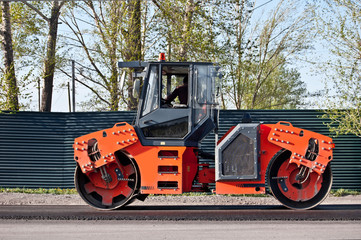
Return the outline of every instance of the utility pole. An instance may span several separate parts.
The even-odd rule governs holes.
[[[76,61],[72,60],[72,96],[73,108],[73,112],[75,112],[75,62]]]
[[[68,94],[68,98],[69,112],[71,112],[71,97],[70,94],[71,96],[70,91],[70,84],[71,83],[67,82]]]
[[[38,107],[40,113],[41,107],[41,90],[40,83],[40,79],[38,76],[37,80],[38,86]]]

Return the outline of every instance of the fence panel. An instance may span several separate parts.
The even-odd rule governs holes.
[[[85,134],[107,128],[111,128],[115,123],[124,121],[130,123],[134,121],[135,111],[124,111],[122,112],[48,113],[32,112],[19,112],[15,114],[0,113],[0,187],[53,188],[74,188],[73,175],[75,164],[72,145],[75,138]],[[320,118],[321,112],[313,110],[225,110],[220,112],[220,123],[219,136],[223,135],[230,127],[241,122],[245,112],[250,113],[254,122],[273,123],[280,121],[290,121],[294,126],[329,135],[327,127],[322,123],[328,120]],[[351,135],[346,135],[334,138],[336,146],[332,163],[334,178],[333,188],[361,189],[361,138]],[[214,152],[214,134],[212,133],[201,142],[201,149],[208,152]]]

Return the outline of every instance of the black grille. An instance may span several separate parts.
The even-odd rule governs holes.
[[[225,149],[222,153],[223,164],[222,165],[222,174],[225,176],[234,176],[253,175],[255,171],[255,166],[254,161],[255,157],[254,154],[255,142],[250,138],[242,134],[241,134],[233,140]]]
[[[260,124],[256,123],[240,123],[233,130],[226,135],[216,147],[216,181],[221,180],[254,180],[259,178],[258,163],[259,136]]]

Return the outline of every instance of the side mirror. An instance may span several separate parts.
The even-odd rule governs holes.
[[[138,98],[139,98],[140,88],[140,79],[136,78],[134,81],[133,85],[133,89],[132,91],[133,97]]]
[[[216,97],[219,97],[221,86],[221,81],[224,75],[222,71],[218,71],[220,72],[217,72],[216,81],[215,86],[216,84]]]
[[[216,90],[216,97],[219,97],[220,91],[220,87],[221,86],[217,85]]]

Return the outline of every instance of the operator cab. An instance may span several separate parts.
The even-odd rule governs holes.
[[[136,78],[135,83],[139,82],[142,77],[142,91],[139,97],[138,111],[135,126],[137,132],[143,145],[150,146],[192,146],[197,147],[199,142],[211,131],[217,126],[215,108],[216,104],[215,97],[215,82],[220,78],[219,67],[211,63],[179,62],[126,62],[119,63],[119,67],[128,67],[134,69],[133,77]]]

